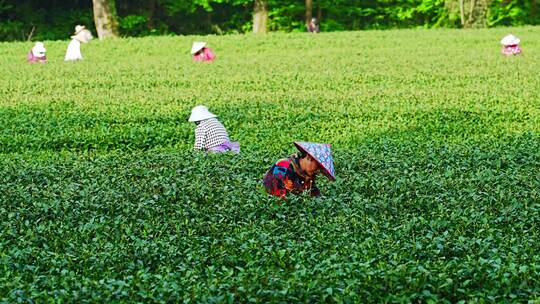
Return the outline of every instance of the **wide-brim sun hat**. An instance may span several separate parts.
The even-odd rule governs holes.
[[[188,120],[190,122],[195,122],[217,117],[218,116],[210,112],[206,106],[199,105],[199,106],[194,107],[191,112],[191,114]]]
[[[191,49],[191,53],[192,55],[196,53],[205,47],[208,44],[205,42],[194,42]]]
[[[34,56],[44,56],[46,52],[46,48],[45,48],[43,43],[41,42],[36,42],[33,48],[32,47],[32,52]]]
[[[506,36],[500,41],[501,44],[505,46],[512,45],[516,45],[520,43],[520,39],[515,36],[511,34],[510,34]]]
[[[331,145],[323,143],[303,142],[294,142],[294,145],[301,151],[309,155],[321,166],[323,174],[328,177],[332,181],[336,181],[335,172],[333,158],[331,150]]]

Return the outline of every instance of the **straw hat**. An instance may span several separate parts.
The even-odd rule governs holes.
[[[46,55],[46,50],[43,42],[36,42],[33,48],[32,49],[32,54],[37,57],[42,57]]]
[[[194,42],[192,46],[191,53],[192,55],[196,53],[205,47],[208,44],[205,42]]]
[[[200,105],[193,108],[190,116],[188,121],[191,122],[195,122],[217,117],[216,115],[210,112],[206,106],[205,106]]]
[[[520,43],[520,39],[515,36],[511,34],[510,34],[506,36],[500,41],[502,45],[506,46],[511,45],[516,45]]]
[[[323,168],[323,174],[327,176],[331,181],[335,181],[335,173],[332,153],[329,144],[318,143],[308,142],[294,142],[294,144],[299,150],[308,154]]]

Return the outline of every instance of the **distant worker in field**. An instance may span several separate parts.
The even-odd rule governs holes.
[[[218,120],[216,115],[210,112],[207,107],[200,105],[193,108],[188,121],[196,123],[195,136],[195,144],[194,146],[195,150],[201,150],[209,152],[224,152],[231,151],[235,153],[240,153],[240,144],[237,142],[231,142],[227,132],[222,123]]]
[[[317,18],[312,18],[307,27],[308,31],[308,32],[313,33],[318,33],[320,32],[320,28],[318,22],[317,23]]]
[[[71,36],[72,39],[68,46],[65,56],[65,61],[83,60],[80,48],[81,43],[87,43],[93,39],[91,32],[81,25],[77,25],[75,28],[75,32],[73,36]]]
[[[36,42],[34,46],[30,51],[27,56],[27,59],[29,63],[47,63],[46,50],[43,42]]]
[[[502,51],[501,51],[503,55],[509,56],[521,54],[522,52],[521,48],[519,47],[520,39],[515,36],[511,34],[506,36],[501,40],[501,44],[503,45]]]
[[[214,60],[216,57],[214,53],[210,48],[206,47],[207,43],[205,42],[194,42],[192,46],[191,53],[193,56],[193,60],[198,62],[201,61],[206,61],[210,62]]]
[[[331,146],[327,144],[306,142],[293,142],[299,152],[285,159],[280,160],[273,165],[265,175],[263,180],[263,184],[267,192],[274,196],[285,198],[288,193],[299,194],[306,190],[310,190],[310,195],[313,197],[319,196],[320,192],[315,183],[316,175],[319,171],[332,181],[335,181],[335,175],[333,159],[330,147]]]

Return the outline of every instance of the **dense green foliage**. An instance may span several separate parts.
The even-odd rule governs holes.
[[[509,29],[471,30],[404,30],[307,34],[270,34],[262,37],[237,35],[205,37],[219,57],[213,64],[193,64],[188,53],[192,41],[201,37],[154,37],[111,40],[83,45],[84,62],[62,62],[66,42],[46,42],[50,62],[44,65],[26,65],[24,55],[32,43],[0,43],[2,73],[0,84],[0,302],[93,301],[298,302],[341,301],[350,302],[487,300],[492,302],[540,300],[540,118],[539,57],[532,53],[540,48],[539,28],[511,28],[523,40],[524,56],[508,58],[501,57],[498,41]],[[337,182],[319,181],[323,197],[315,199],[299,195],[284,203],[261,192],[259,180],[274,161],[294,151],[291,140],[330,142],[334,148]],[[242,142],[241,155],[208,155],[192,152],[194,126],[186,121],[192,106],[203,103],[220,116],[233,139]]]
[[[115,3],[119,17],[120,32],[124,36],[141,36],[174,33],[179,34],[226,33],[249,32],[252,27],[253,0],[114,0],[108,0]],[[330,31],[416,27],[461,27],[457,7],[458,0],[313,0],[313,16],[321,17],[321,30]],[[86,0],[63,1],[59,0],[44,1],[32,0],[0,0],[0,40],[26,40],[29,36],[35,40],[48,40],[67,39],[76,24],[83,24],[93,28],[92,1]],[[537,0],[485,0],[489,2],[487,13],[487,26],[540,24],[540,16],[537,12]],[[305,31],[304,21],[305,11],[304,1],[279,0],[268,0],[269,16],[269,26],[272,31]]]

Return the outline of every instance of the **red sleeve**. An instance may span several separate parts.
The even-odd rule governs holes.
[[[288,160],[281,160],[277,162],[276,165],[277,166],[287,168],[289,167],[290,163]]]

